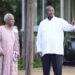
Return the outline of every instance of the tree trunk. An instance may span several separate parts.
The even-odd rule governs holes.
[[[25,61],[26,59],[25,63],[26,61],[25,65],[26,71],[25,75],[31,75],[31,71],[33,60],[33,48],[35,47],[33,47],[34,33],[34,0],[25,0],[25,29],[24,36],[25,34],[24,43],[25,47],[24,45],[25,53]]]

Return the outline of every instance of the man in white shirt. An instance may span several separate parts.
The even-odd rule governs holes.
[[[40,23],[37,36],[37,42],[36,43],[37,47],[37,51],[40,55],[42,59],[43,71],[43,75],[50,75],[50,63],[52,62],[53,69],[54,73],[54,75],[62,75],[62,64],[63,62],[64,48],[63,44],[64,40],[64,31],[68,31],[66,32],[73,31],[75,28],[75,26],[70,24],[66,21],[64,19],[60,18],[54,16],[54,8],[51,6],[47,6],[46,8],[47,14],[47,18],[40,22]],[[71,22],[74,24],[75,24],[75,21]]]

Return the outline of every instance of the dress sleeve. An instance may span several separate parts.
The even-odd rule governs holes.
[[[0,56],[4,55],[4,52],[1,45],[2,43],[2,29],[0,27]]]
[[[20,50],[19,39],[18,30],[17,30],[13,33],[15,33],[15,37],[14,48],[13,46],[14,50],[14,54],[15,53],[19,56],[20,55],[19,48]]]

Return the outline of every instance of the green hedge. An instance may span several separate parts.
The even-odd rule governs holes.
[[[37,56],[34,60],[33,65],[34,68],[38,68],[43,66],[42,65],[40,57],[37,58]],[[18,66],[19,70],[23,70],[24,66],[23,59],[21,57],[18,62]]]
[[[23,70],[24,62],[23,64],[23,59],[21,57],[18,62],[18,66],[19,70]]]

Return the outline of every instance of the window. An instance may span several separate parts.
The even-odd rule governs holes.
[[[75,19],[75,0],[71,0],[71,6],[70,4],[71,8],[70,6],[71,9],[70,11],[71,15],[70,13],[71,19],[71,21],[74,17]]]

